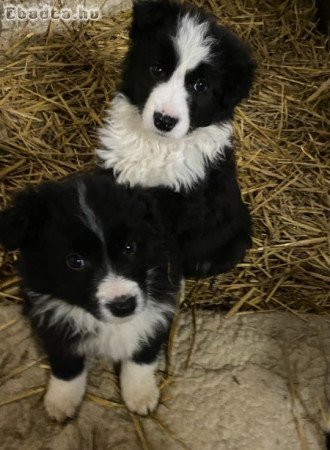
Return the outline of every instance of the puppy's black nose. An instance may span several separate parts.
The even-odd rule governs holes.
[[[155,112],[153,116],[154,122],[155,127],[161,131],[168,132],[172,130],[177,123],[179,119],[166,115],[164,115],[159,112]]]
[[[111,302],[110,301],[107,305],[108,308],[114,316],[119,317],[126,317],[132,314],[136,308],[136,298],[134,297],[122,296],[114,298]]]

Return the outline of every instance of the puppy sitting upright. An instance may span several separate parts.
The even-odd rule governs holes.
[[[158,214],[146,197],[138,192],[133,192],[115,184],[109,176],[97,173],[76,178],[60,183],[48,182],[35,189],[24,191],[17,196],[12,207],[0,213],[0,242],[8,249],[21,249],[20,273],[22,277],[22,288],[25,299],[25,310],[42,340],[51,365],[51,378],[45,398],[45,406],[50,416],[60,421],[73,416],[85,392],[87,368],[86,361],[89,355],[99,354],[121,363],[120,383],[123,398],[129,409],[140,414],[146,414],[157,406],[159,394],[154,372],[160,347],[166,339],[174,311],[176,294],[179,288],[181,278],[175,258],[170,255],[170,249],[157,218]]]
[[[124,65],[119,92],[112,102],[107,123],[100,133],[102,148],[98,151],[103,167],[112,169],[118,182],[129,185],[154,186],[166,187],[179,193],[184,200],[185,207],[178,217],[177,228],[181,233],[180,241],[185,261],[184,270],[186,276],[212,275],[228,270],[241,259],[250,243],[251,228],[249,214],[241,199],[240,191],[236,179],[235,164],[231,142],[232,129],[231,122],[235,107],[248,93],[252,83],[255,66],[247,46],[227,29],[216,24],[215,20],[200,9],[167,0],[154,1],[147,0],[134,3],[133,18],[130,33],[131,43]]]

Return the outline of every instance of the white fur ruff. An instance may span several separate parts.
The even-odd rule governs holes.
[[[43,322],[46,311],[53,311],[53,319],[49,325],[54,326],[65,323],[67,330],[68,336],[80,333],[86,336],[80,342],[76,351],[81,354],[105,356],[114,361],[121,361],[130,359],[135,352],[141,347],[141,343],[146,342],[154,335],[155,329],[159,326],[168,327],[168,317],[173,313],[174,307],[169,304],[157,304],[148,299],[146,304],[142,311],[138,312],[127,318],[120,319],[118,318],[111,322],[106,322],[98,320],[91,314],[78,306],[71,305],[64,301],[52,298],[46,295],[43,296],[36,293],[29,292],[29,294],[34,296],[33,302],[35,306],[31,312],[33,316]]]
[[[146,187],[161,186],[166,186],[176,191],[183,189],[189,189],[198,182],[204,179],[207,167],[224,157],[224,148],[231,145],[232,125],[228,123],[199,128],[180,139],[164,137],[144,129],[140,113],[122,94],[118,94],[113,100],[105,127],[100,130],[100,137],[103,149],[96,152],[101,159],[103,167],[113,169],[119,183],[132,186],[139,185]]]

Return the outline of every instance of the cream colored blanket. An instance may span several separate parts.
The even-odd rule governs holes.
[[[193,450],[316,450],[324,448],[323,429],[327,421],[326,394],[326,374],[330,359],[330,330],[328,317],[307,315],[303,319],[284,313],[250,314],[227,319],[217,313],[198,311],[194,329],[191,312],[181,312],[172,349],[171,377],[163,386],[161,403],[153,417],[141,418],[130,414],[122,404],[111,366],[104,361],[96,361],[91,365],[88,392],[76,419],[64,425],[55,424],[47,418],[42,402],[42,398],[49,371],[41,350],[32,336],[28,322],[22,318],[18,306],[1,306],[0,312],[0,417],[1,449],[65,450],[146,449],[167,450],[187,448]]]

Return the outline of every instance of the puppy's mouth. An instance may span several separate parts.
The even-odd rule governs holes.
[[[155,136],[160,137],[166,139],[171,139],[175,141],[182,139],[185,135],[179,138],[171,136],[170,134],[172,130],[167,132],[166,131],[162,131],[154,127],[153,128],[149,130],[152,135],[157,135]]]
[[[113,316],[110,322],[114,324],[123,324],[131,322],[132,320],[136,315],[136,313],[135,313],[131,315],[126,317],[121,317],[121,318]],[[108,320],[107,322],[109,322]]]
[[[157,129],[153,129],[155,130],[152,130],[152,133],[157,135],[158,136],[164,137],[168,137],[168,133],[166,132],[161,131]]]

